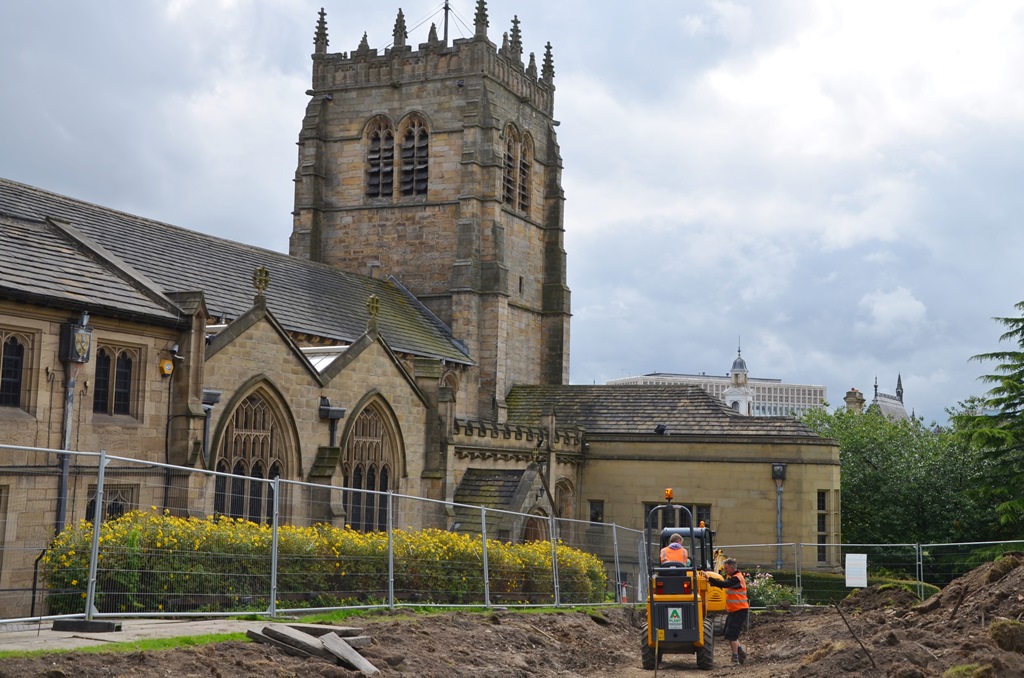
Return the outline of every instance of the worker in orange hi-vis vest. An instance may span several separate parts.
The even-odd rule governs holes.
[[[683,537],[679,534],[672,534],[668,545],[661,550],[660,557],[662,564],[673,563],[679,563],[684,566],[688,560],[688,552],[686,548],[682,546]]]
[[[747,585],[744,575],[739,571],[733,558],[729,558],[724,561],[725,579],[720,581],[711,577],[707,578],[710,585],[726,589],[726,604],[727,616],[724,633],[724,637],[729,641],[732,651],[732,659],[733,663],[743,664],[747,656],[745,649],[739,644],[739,635],[748,618],[749,610],[749,605],[747,597]]]

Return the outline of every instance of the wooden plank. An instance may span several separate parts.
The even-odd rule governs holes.
[[[345,638],[359,636],[363,633],[363,628],[352,627],[336,626],[321,624],[288,623],[288,626],[294,629],[316,637],[320,637],[328,633],[333,632],[340,637]]]
[[[276,624],[264,627],[263,632],[266,636],[315,656],[337,663],[336,655],[327,650],[318,638],[309,634],[291,628],[286,624]]]
[[[324,648],[334,654],[342,665],[359,671],[365,676],[373,676],[378,674],[379,670],[364,658],[343,639],[331,632],[321,637],[320,640]]]

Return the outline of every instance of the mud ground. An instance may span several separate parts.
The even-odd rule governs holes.
[[[717,638],[715,670],[697,671],[693,656],[666,656],[657,673],[666,677],[743,675],[753,678],[835,678],[841,676],[904,678],[951,676],[978,678],[1024,677],[1024,554],[1009,554],[998,562],[985,564],[958,579],[923,604],[906,591],[873,587],[855,593],[838,606],[807,611],[771,611],[753,615],[750,628],[742,640],[750,655],[745,666],[732,665],[727,643]],[[349,622],[362,627],[375,643],[361,652],[386,676],[505,678],[552,677],[638,678],[654,675],[640,667],[639,636],[644,610],[618,607],[587,612],[573,611],[551,614],[526,614],[515,612],[417,614],[402,610]],[[316,659],[299,659],[257,643],[229,642],[164,651],[96,654],[77,652],[0,660],[0,678],[146,678],[166,676],[177,678],[348,678],[361,675]]]

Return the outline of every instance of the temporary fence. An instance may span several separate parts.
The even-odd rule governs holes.
[[[398,494],[270,478],[271,470],[258,467],[248,473],[205,471],[96,453],[0,446],[0,622],[67,617],[219,616],[246,612],[266,615],[353,607],[543,605],[634,602],[639,597],[641,532],[613,525],[527,514]],[[603,564],[608,588],[594,592],[579,584],[580,571],[569,552],[564,546],[593,555]],[[130,512],[143,518],[135,522],[114,521]],[[358,480],[376,486],[389,484],[383,478]]]
[[[616,525],[521,513],[406,495],[271,478],[274,468],[253,467],[248,474],[206,471],[90,452],[70,452],[0,445],[0,622],[71,617],[267,614],[357,607],[562,605],[589,602],[637,603],[645,599],[647,557],[642,532]],[[1024,550],[1024,541],[945,544],[862,544],[780,543],[721,545],[749,574],[772,573],[796,592],[798,603],[822,598],[823,573],[841,574],[847,553],[865,554],[870,573],[917,582],[920,596],[925,582],[939,586],[1007,550]],[[579,572],[565,546],[593,555],[603,564],[608,588],[580,599]],[[104,532],[103,525],[133,510],[154,520],[120,534]],[[474,544],[463,550],[445,534]],[[388,485],[383,477],[368,484]],[[331,531],[342,523],[353,529]],[[443,570],[427,564],[445,562]]]

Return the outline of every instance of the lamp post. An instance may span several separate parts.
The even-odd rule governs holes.
[[[782,509],[782,502],[783,484],[786,477],[786,463],[776,462],[772,464],[772,477],[776,484],[777,506],[777,518],[776,522],[777,542],[777,552],[776,569],[782,569],[782,542],[783,538]]]

